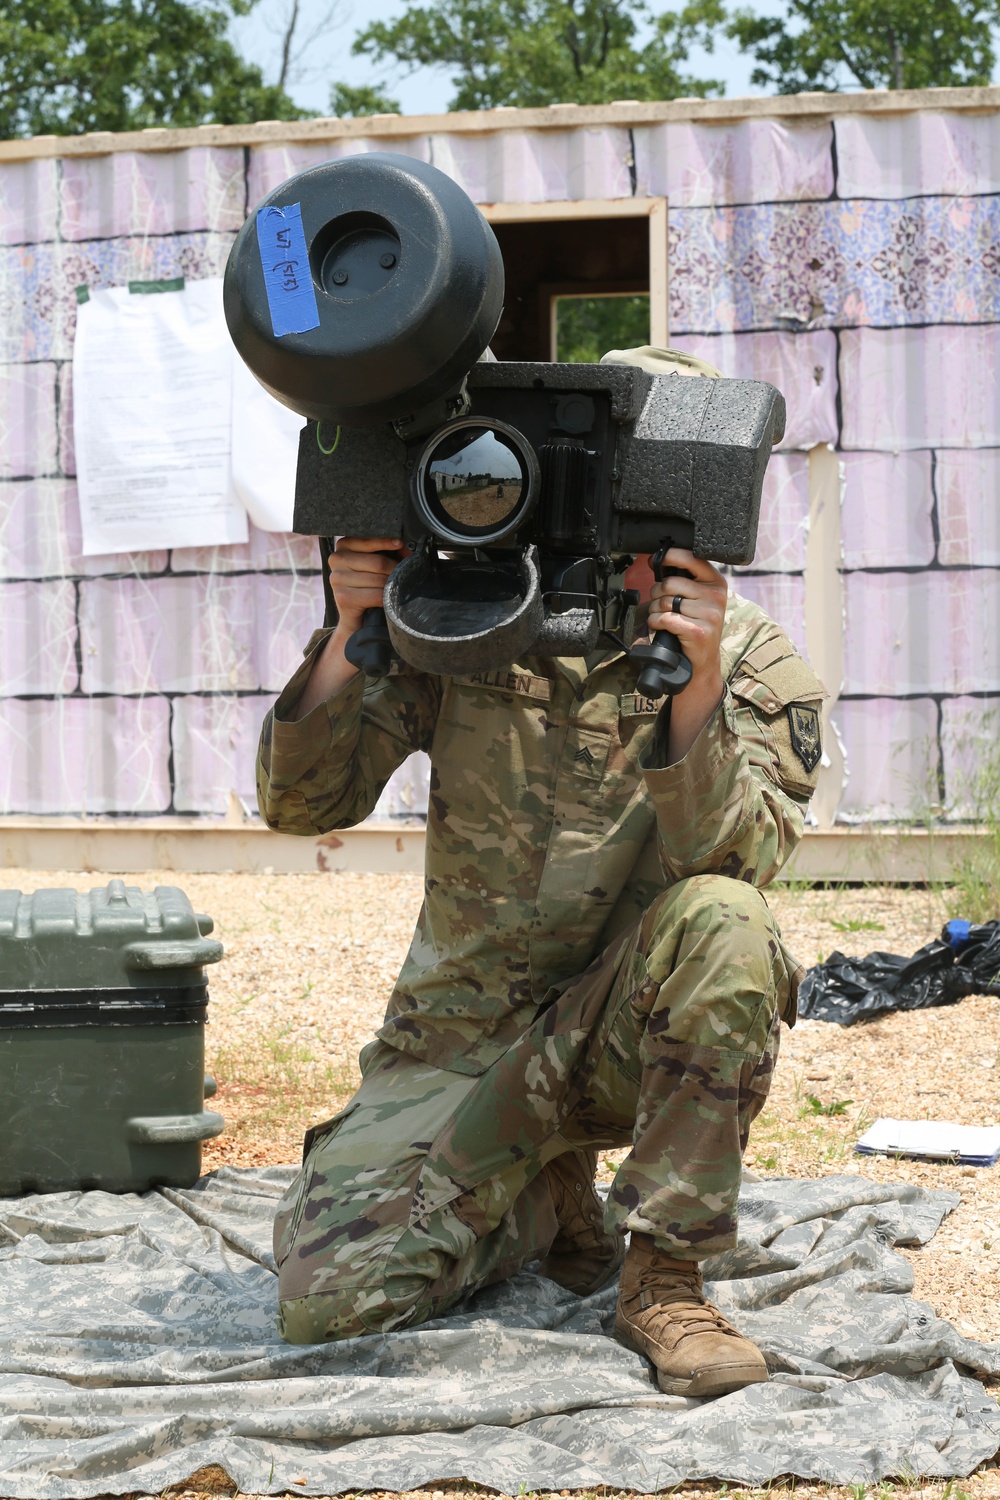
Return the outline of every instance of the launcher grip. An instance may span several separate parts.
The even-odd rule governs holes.
[[[632,646],[629,652],[630,659],[642,664],[637,684],[638,691],[648,698],[656,699],[677,694],[688,684],[692,675],[692,666],[684,651],[678,638],[668,631],[659,630],[653,633],[648,643],[639,643]],[[673,542],[668,537],[649,560],[656,581],[662,581],[664,555]],[[676,576],[692,577],[686,570],[677,569]]]
[[[348,640],[344,648],[345,657],[350,664],[363,671],[366,676],[382,677],[387,675],[394,655],[384,611],[379,608],[370,608],[365,611],[362,625]]]
[[[637,681],[637,689],[643,696],[654,699],[678,694],[692,678],[692,667],[677,638],[667,631],[655,631],[648,644],[642,643],[632,647],[629,654],[631,659],[644,663]]]

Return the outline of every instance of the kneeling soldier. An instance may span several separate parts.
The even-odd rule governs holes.
[[[665,581],[652,585],[647,627],[677,634],[694,666],[692,680],[667,713],[635,692],[635,668],[621,650],[603,649],[586,658],[528,658],[507,670],[444,678],[405,669],[369,682],[346,661],[343,645],[381,596],[399,541],[341,539],[329,565],[339,624],[317,635],[264,725],[259,758],[259,805],[270,827],[310,836],[354,825],[369,815],[392,772],[416,749],[432,758],[424,908],[380,1031],[361,1053],[362,1085],[341,1114],[308,1132],[303,1169],[280,1207],[275,1232],[282,1334],[299,1343],[412,1327],[537,1259],[543,1274],[584,1296],[622,1270],[615,1336],[653,1361],[663,1391],[705,1398],[769,1378],[763,1356],[703,1295],[700,1262],[735,1246],[742,1151],[770,1087],[781,1021],[794,1022],[795,969],[761,893],[796,845],[817,771],[822,686],[780,629],[752,604],[729,594],[719,571],[680,548],[667,553]],[[628,1147],[604,1209],[593,1188],[598,1149]]]

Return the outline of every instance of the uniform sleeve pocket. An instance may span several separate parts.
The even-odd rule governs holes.
[[[817,676],[800,656],[792,654],[747,672],[748,662],[742,662],[730,684],[733,696],[750,710],[771,759],[777,781],[787,791],[798,798],[808,798],[815,788],[822,759],[822,705],[827,693]]]

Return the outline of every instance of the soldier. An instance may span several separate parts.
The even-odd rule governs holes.
[[[298,1343],[405,1328],[441,1314],[466,1294],[540,1260],[540,1273],[585,1296],[622,1271],[614,1334],[653,1362],[662,1391],[710,1398],[768,1378],[764,1357],[703,1295],[700,1262],[735,1245],[742,1152],[772,1080],[781,1020],[793,1024],[797,973],[761,892],[797,844],[818,767],[821,685],[777,624],[733,594],[716,567],[677,547],[667,553],[665,580],[652,586],[646,626],[676,634],[693,664],[692,680],[669,708],[637,695],[635,666],[613,646],[583,658],[528,658],[502,671],[441,678],[404,668],[368,681],[347,662],[343,647],[369,607],[379,606],[400,540],[341,538],[329,564],[339,624],[317,633],[263,726],[258,766],[259,807],[269,827],[310,836],[363,821],[394,770],[418,748],[432,757],[424,904],[382,1028],[361,1053],[362,1085],[343,1112],[306,1134],[303,1170],[280,1205],[275,1228],[281,1333]],[[593,1185],[599,1148],[629,1147],[604,1210]],[[654,367],[692,374],[691,361],[658,350]]]

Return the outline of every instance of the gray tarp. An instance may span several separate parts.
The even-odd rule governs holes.
[[[472,1299],[450,1316],[415,1331],[319,1346],[289,1347],[274,1332],[275,1281],[270,1251],[270,1216],[293,1169],[220,1170],[187,1192],[165,1190],[138,1197],[75,1193],[0,1201],[0,1494],[37,1500],[161,1489],[209,1463],[221,1464],[244,1491],[317,1493],[418,1487],[456,1476],[505,1491],[610,1486],[647,1492],[699,1477],[761,1483],[785,1472],[844,1484],[895,1475],[964,1476],[1000,1448],[1000,1407],[965,1369],[1000,1373],[1000,1346],[975,1345],[906,1294],[913,1284],[910,1267],[891,1245],[928,1240],[957,1196],[842,1176],[813,1181],[781,1179],[744,1187],[738,1251],[710,1264],[715,1299],[767,1353],[776,1373],[773,1383],[704,1404],[658,1393],[645,1361],[605,1336],[613,1313],[613,1289],[582,1301],[528,1272]]]

